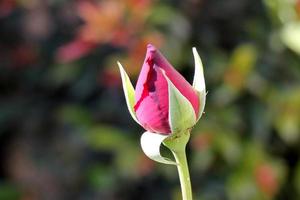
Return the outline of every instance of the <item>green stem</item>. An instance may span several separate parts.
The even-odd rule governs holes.
[[[172,152],[175,158],[177,165],[178,172],[179,176],[182,194],[182,199],[185,200],[192,200],[192,193],[191,182],[189,172],[186,155],[186,150],[185,152],[187,142],[188,142],[190,136],[190,132],[188,131],[186,132],[175,136],[164,142],[165,146],[167,146]]]
[[[183,200],[192,200],[192,191],[190,177],[189,172],[186,155],[185,150],[185,149],[181,152],[173,152],[173,154],[178,165],[177,166],[178,171],[179,175],[180,183],[181,187],[182,195]]]

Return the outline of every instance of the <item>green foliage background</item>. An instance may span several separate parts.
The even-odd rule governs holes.
[[[205,113],[193,131],[188,148],[188,156],[195,199],[211,200],[218,199],[243,200],[300,199],[300,0],[228,0],[224,1],[210,0],[165,1],[131,0],[68,1],[62,0],[33,1],[3,0],[0,4],[0,199],[6,200],[101,199],[110,200],[144,199],[180,199],[179,181],[175,167],[155,163],[144,156],[139,144],[139,138],[144,130],[131,119],[126,106],[116,63],[119,59],[135,81],[142,65],[147,43],[155,43],[177,69],[191,82],[193,73],[193,60],[191,48],[196,46],[203,60],[208,93]]]

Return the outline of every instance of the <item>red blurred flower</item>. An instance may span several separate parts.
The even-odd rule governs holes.
[[[17,2],[16,4],[16,0],[2,0],[0,3],[0,17],[4,17],[8,15],[13,11],[16,6]]]
[[[80,27],[74,40],[61,46],[56,53],[56,57],[59,62],[70,62],[78,59],[86,55],[98,45],[105,44],[109,44],[118,47],[127,47],[128,52],[129,64],[128,66],[138,66],[134,62],[142,57],[138,57],[132,56],[145,40],[145,38],[152,37],[156,38],[157,34],[158,33],[152,32],[146,34],[144,33],[148,25],[146,21],[151,9],[151,0],[112,0],[108,1],[100,1],[99,3],[88,1],[79,1],[77,4],[77,10],[79,17],[83,20],[84,24]]]
[[[278,188],[278,182],[276,174],[274,170],[270,165],[266,164],[261,164],[263,165],[258,166],[255,171],[255,176],[257,184],[262,191],[263,192],[269,196],[273,197],[272,196],[277,192]]]
[[[101,1],[101,3],[97,4],[92,3],[88,1],[83,1],[79,2],[78,6],[78,13],[80,17],[84,20],[85,24],[80,28],[79,33],[79,37],[86,41],[98,43],[104,43],[109,42],[120,37],[122,31],[124,26],[123,19],[125,12],[125,6],[123,1],[118,1],[115,0],[111,1]]]
[[[299,21],[300,19],[300,0],[297,0],[296,3],[296,11],[298,15]]]
[[[86,41],[79,38],[61,47],[57,50],[56,58],[61,62],[69,62],[80,58],[83,56],[87,55],[92,50],[93,50],[96,45],[94,42]]]

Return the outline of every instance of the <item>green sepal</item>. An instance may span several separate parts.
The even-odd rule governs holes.
[[[190,130],[185,130],[187,131],[182,132],[179,134],[175,135],[171,135],[171,136],[166,138],[163,142],[164,146],[166,146],[170,151],[174,153],[182,151],[185,149],[190,137]]]
[[[171,136],[167,135],[164,135],[156,133],[151,133],[153,132],[146,131],[141,137],[141,145],[142,149],[146,156],[155,161],[158,162],[166,164],[176,165],[176,162],[175,162],[168,158],[164,157],[160,154],[160,148],[163,141],[169,137]]]
[[[122,66],[120,62],[117,62],[120,72],[122,81],[123,89],[127,105],[129,112],[134,120],[139,124],[140,124],[138,120],[137,119],[136,114],[134,110],[135,98],[135,91],[133,86],[126,72]]]
[[[197,91],[199,98],[200,105],[199,108],[199,112],[197,120],[199,120],[201,117],[203,113],[205,105],[206,99],[206,89],[204,76],[203,69],[203,65],[200,57],[195,47],[194,46],[192,50],[193,52],[195,64],[195,70],[193,82],[193,88]]]
[[[188,99],[184,96],[181,93],[174,85],[166,75],[164,71],[162,69],[162,72],[167,81],[168,85],[169,99],[169,123],[172,135],[173,134],[177,134],[185,131],[188,129],[190,129],[195,125],[196,121],[196,117],[194,109],[192,105]]]

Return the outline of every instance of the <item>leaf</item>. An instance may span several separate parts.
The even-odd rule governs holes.
[[[0,187],[0,199],[5,199],[16,200],[21,199],[21,194],[19,190],[14,186],[10,184],[9,184],[4,181],[5,182],[1,182]]]
[[[293,22],[286,24],[283,28],[281,32],[281,37],[286,46],[295,52],[300,55],[300,23],[298,22]]]
[[[184,132],[188,129],[193,127],[194,126],[196,122],[196,118],[194,109],[192,105],[188,99],[184,96],[181,93],[174,85],[169,79],[166,75],[164,71],[162,71],[166,79],[168,84],[169,98],[169,122],[171,130],[171,132],[176,134],[177,133]]]
[[[86,142],[89,146],[91,148],[95,150],[106,150],[116,152],[118,151],[124,153],[124,149],[134,145],[128,136],[128,134],[124,134],[124,132],[120,129],[113,126],[111,126],[104,124],[97,124],[97,126],[91,126],[89,129],[85,131],[83,135]]]
[[[197,119],[198,120],[200,119],[204,110],[206,99],[206,89],[204,76],[203,69],[203,65],[200,57],[195,47],[194,46],[192,50],[193,52],[195,64],[195,70],[193,82],[193,86],[195,90],[199,93],[199,99],[200,103],[199,110],[199,115]]]
[[[162,143],[165,139],[169,137],[169,135],[163,135],[146,131],[141,137],[141,146],[143,151],[149,158],[153,160],[161,163],[168,164],[176,165],[176,162],[175,162],[168,158],[163,157],[160,153],[160,147]]]
[[[135,110],[134,112],[135,96],[134,98],[135,92],[134,87],[133,87],[131,82],[126,72],[122,66],[120,62],[117,62],[120,72],[122,81],[123,89],[127,105],[129,111],[133,119],[139,124],[140,124],[136,117]]]

